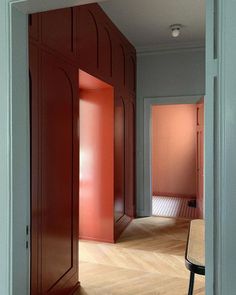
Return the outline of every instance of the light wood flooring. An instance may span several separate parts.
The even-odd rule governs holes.
[[[80,276],[81,288],[78,294],[85,295],[163,295],[186,295],[187,293],[189,278],[189,271],[186,270],[184,263],[184,254],[189,222],[188,220],[156,217],[135,219],[124,232],[119,240],[117,244],[110,244],[84,241],[80,241],[79,245],[80,251]],[[199,295],[204,295],[204,277],[196,275],[195,290],[194,294]]]

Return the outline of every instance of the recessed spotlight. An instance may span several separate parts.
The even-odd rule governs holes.
[[[171,32],[172,37],[175,38],[179,37],[181,28],[182,28],[182,25],[180,24],[174,24],[170,26]]]

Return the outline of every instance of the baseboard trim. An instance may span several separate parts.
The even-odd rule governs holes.
[[[146,212],[142,210],[138,211],[136,213],[136,218],[143,218],[148,217],[151,215],[146,213],[148,212]]]
[[[71,295],[72,295],[79,290],[80,286],[80,282],[78,282],[73,289],[71,293]]]
[[[192,194],[183,194],[168,192],[153,192],[153,196],[158,196],[162,197],[160,196],[167,197],[175,197],[189,199],[196,199],[196,195]]]
[[[122,233],[132,220],[133,218],[130,217],[126,215],[124,215],[116,222],[115,227],[115,241],[117,240]]]
[[[115,243],[117,239],[118,239],[121,234],[129,224],[132,220],[133,218],[125,214],[115,223],[115,230],[114,239],[105,239],[95,238],[87,236],[79,236],[79,240],[83,240],[99,242],[108,243]]]
[[[113,239],[105,239],[95,238],[87,236],[79,236],[79,240],[85,240],[97,242],[96,241],[98,242],[109,243],[115,243],[115,240]]]

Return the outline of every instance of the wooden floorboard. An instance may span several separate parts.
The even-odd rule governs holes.
[[[189,280],[189,271],[185,268],[184,261],[185,248],[189,223],[189,220],[155,217],[135,219],[128,227],[122,235],[117,244],[110,244],[86,241],[80,241],[79,245],[80,253],[80,277],[81,289],[79,294],[86,295],[151,295],[187,295],[188,284]],[[203,276],[196,276],[195,289],[194,294],[201,295],[205,295],[204,286],[205,282]]]

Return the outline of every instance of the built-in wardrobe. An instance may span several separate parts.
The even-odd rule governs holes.
[[[115,242],[124,229],[135,215],[135,106],[136,56],[135,49],[116,27],[97,4],[88,5],[35,14],[29,17],[30,106],[31,110],[31,295],[42,294],[71,295],[78,287],[78,241],[79,237],[110,242]],[[103,184],[104,190],[93,189],[89,197],[79,198],[88,184],[87,179],[93,169],[84,170],[80,177],[82,167],[91,168],[85,163],[89,152],[85,148],[91,145],[89,140],[101,144],[97,158],[97,169],[108,167],[112,173],[105,174],[108,188]],[[86,139],[89,118],[95,118],[88,103],[95,102],[99,99],[100,113],[99,129],[95,124],[88,129],[94,131],[92,135],[98,137],[101,132],[101,138]],[[105,191],[107,200],[102,203],[97,203]],[[80,231],[79,212],[82,216],[83,226]],[[104,108],[109,108],[107,115],[103,116]],[[102,126],[109,127],[106,132],[102,133]],[[80,131],[83,136],[83,143],[80,142]],[[107,141],[105,153],[102,148]],[[80,106],[87,114],[81,113]],[[90,227],[90,231],[86,231],[86,227]],[[96,85],[95,90],[91,84]],[[92,207],[96,203],[96,208]]]

